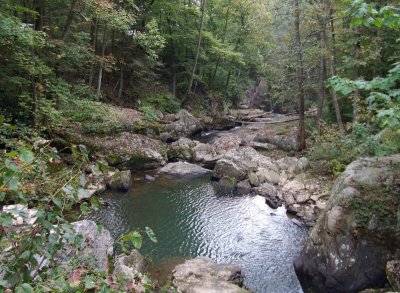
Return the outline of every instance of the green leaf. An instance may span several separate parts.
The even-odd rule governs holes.
[[[96,211],[99,210],[100,206],[100,204],[97,198],[95,197],[93,197],[90,199],[92,208]]]
[[[6,280],[0,280],[0,287],[7,287],[8,283]]]
[[[19,293],[33,293],[34,291],[34,290],[31,285],[30,285],[26,283],[23,284],[16,289],[16,292]]]
[[[17,180],[14,178],[12,178],[8,183],[8,185],[10,189],[10,190],[15,191],[19,190],[18,189],[21,185],[21,183]]]
[[[90,209],[87,202],[85,202],[81,204],[80,209],[83,215],[85,215],[89,214],[90,210]]]
[[[31,162],[34,158],[34,153],[29,150],[22,150],[19,155],[19,158],[22,162],[27,163]]]
[[[13,218],[10,214],[6,213],[1,213],[0,216],[0,225],[7,227],[8,227],[12,226],[12,222]]]
[[[52,200],[55,205],[59,208],[61,209],[63,204],[62,203],[61,199],[59,198],[53,198],[53,200]]]
[[[96,285],[92,278],[93,277],[88,276],[90,277],[86,277],[85,280],[85,289],[93,289]]]
[[[12,151],[8,153],[5,155],[9,158],[13,158],[17,156],[18,156],[18,152],[16,151]]]
[[[145,227],[146,234],[147,234],[151,241],[154,241],[152,242],[157,243],[157,239],[154,232],[151,228],[147,227]]]
[[[20,256],[20,258],[25,259],[23,260],[27,260],[29,259],[31,255],[31,251],[27,250],[28,251],[24,251]]]
[[[102,171],[104,173],[108,172],[109,170],[109,169],[108,165],[104,164],[100,162],[100,163],[97,164],[97,165],[101,172]]]
[[[136,249],[140,249],[141,248],[143,239],[140,233],[136,231],[134,231],[131,235],[131,241],[133,245]]]

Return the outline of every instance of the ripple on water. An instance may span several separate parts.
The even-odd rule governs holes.
[[[156,276],[163,275],[160,271],[164,267],[168,267],[179,259],[201,255],[210,257],[220,263],[227,262],[239,265],[246,276],[245,285],[254,292],[267,292],[271,293],[302,292],[291,263],[298,253],[308,231],[297,226],[287,218],[284,209],[272,210],[265,203],[264,198],[257,196],[245,196],[239,197],[216,194],[207,176],[189,180],[173,180],[161,178],[151,183],[141,183],[126,194],[111,192],[104,195],[104,199],[109,204],[92,216],[92,218],[109,229],[114,239],[133,229],[143,229],[147,226],[153,229],[158,239],[158,244],[145,240],[141,253],[149,255],[155,263],[152,268],[157,268]]]

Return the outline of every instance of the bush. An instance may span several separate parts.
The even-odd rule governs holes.
[[[0,292],[125,292],[130,291],[132,280],[128,280],[122,276],[112,277],[113,272],[100,272],[93,263],[93,256],[80,253],[70,259],[63,259],[63,266],[58,263],[56,255],[66,246],[73,247],[78,251],[83,239],[82,235],[78,235],[74,232],[68,219],[75,219],[79,207],[81,215],[85,216],[93,209],[98,209],[100,203],[94,196],[87,202],[79,202],[78,195],[86,191],[81,187],[86,184],[85,170],[89,165],[87,149],[82,145],[72,147],[70,151],[75,160],[75,165],[68,167],[63,164],[56,149],[50,146],[51,142],[39,137],[31,136],[24,139],[20,137],[16,140],[8,132],[22,133],[17,127],[11,128],[0,119],[0,135],[1,143],[7,146],[0,154],[0,206],[12,204],[21,204],[37,211],[32,219],[33,223],[16,224],[17,217],[23,219],[26,212],[20,209],[0,212]],[[153,231],[147,227],[145,231],[133,231],[123,237],[120,244],[124,252],[128,253],[132,247],[139,249],[142,243],[142,234],[146,233],[150,240],[157,242]],[[137,275],[138,281],[150,292],[153,288],[152,280],[143,275]],[[92,169],[95,176],[99,175],[104,166],[100,165]]]
[[[149,122],[156,122],[158,119],[158,115],[157,117],[156,111],[153,107],[148,105],[144,105],[139,108],[139,111],[143,113],[144,114],[143,119]]]
[[[173,95],[169,94],[159,94],[161,95],[150,96],[152,97],[147,97],[143,102],[143,106],[146,107],[151,107],[164,113],[177,113],[180,109],[180,103]]]
[[[351,134],[343,135],[336,127],[327,127],[321,136],[316,138],[315,144],[310,153],[310,158],[313,160],[323,160],[327,162],[331,174],[338,174],[343,171],[348,164],[362,156],[371,156],[369,157],[389,155],[400,152],[400,127],[394,128],[388,128],[375,135],[374,133],[374,129],[364,124],[354,124]]]

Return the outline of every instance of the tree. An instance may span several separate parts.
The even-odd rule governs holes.
[[[204,26],[205,17],[206,9],[206,0],[201,0],[201,14],[200,25],[196,50],[193,66],[188,85],[187,94],[185,95],[190,95],[192,89],[194,77],[195,75],[199,57],[202,39],[202,37]]]
[[[302,150],[306,148],[305,134],[304,115],[305,110],[304,99],[304,74],[303,55],[301,42],[300,25],[300,13],[299,0],[295,0],[295,38],[297,50],[297,61],[298,59],[297,68],[298,89],[299,111],[299,123],[298,130],[299,146],[299,150]]]

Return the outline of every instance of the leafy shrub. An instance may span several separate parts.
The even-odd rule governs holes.
[[[80,186],[86,182],[84,171],[88,163],[88,153],[83,144],[70,149],[76,163],[73,167],[64,167],[56,149],[50,146],[51,142],[39,137],[20,138],[16,141],[9,132],[21,133],[17,127],[12,127],[0,120],[0,133],[1,143],[8,147],[0,153],[0,206],[11,204],[22,204],[37,211],[32,224],[20,225],[16,226],[14,213],[19,213],[19,217],[24,217],[23,213],[17,211],[11,212],[0,211],[0,247],[1,251],[0,264],[0,292],[9,289],[14,292],[128,292],[132,285],[132,280],[126,280],[121,276],[116,279],[111,276],[112,272],[107,273],[98,270],[93,264],[92,256],[79,253],[61,265],[54,259],[64,246],[73,247],[78,251],[83,239],[82,235],[77,235],[67,219],[76,218],[75,213],[77,206],[83,216],[87,215],[91,209],[99,209],[99,203],[94,196],[89,202],[78,203],[78,194],[84,192]],[[132,232],[122,240],[132,243],[136,247],[141,246],[142,236],[137,232]],[[151,290],[153,285],[150,279],[140,274],[140,281],[147,290]],[[157,241],[152,230],[146,227],[145,231],[151,241]],[[94,176],[103,169],[101,165],[94,169]],[[129,252],[129,248],[125,242],[125,247],[124,251]]]
[[[159,94],[161,95],[150,96],[152,97],[147,97],[144,101],[143,106],[149,106],[160,111],[164,113],[177,113],[180,109],[180,103],[173,95],[169,94]]]
[[[144,105],[139,108],[140,109],[138,110],[144,114],[143,119],[149,122],[156,122],[158,119],[158,117],[156,113],[154,108],[153,107],[148,105]]]
[[[361,123],[354,124],[351,134],[343,135],[337,128],[331,127],[325,128],[323,134],[319,137],[317,137],[314,145],[310,153],[310,158],[314,160],[325,160],[331,173],[334,174],[338,174],[343,171],[348,164],[362,156],[382,156],[397,153],[400,151],[400,127],[394,128],[388,128],[375,135],[374,133],[374,129]]]

